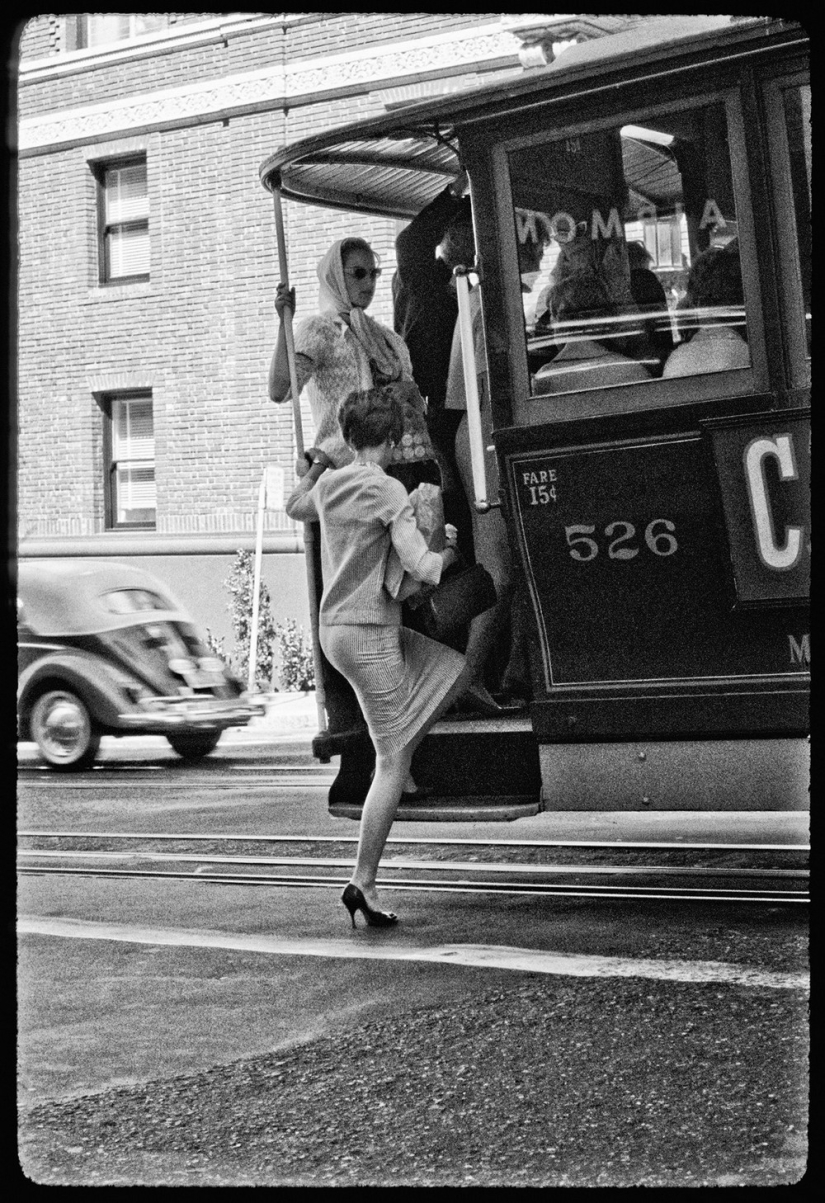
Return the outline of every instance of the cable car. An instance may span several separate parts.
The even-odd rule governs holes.
[[[469,278],[480,301],[483,347],[462,322],[478,511],[501,505],[531,618],[532,702],[521,718],[440,722],[416,754],[415,777],[434,790],[423,817],[514,817],[539,810],[792,810],[807,807],[809,722],[811,138],[807,32],[793,20],[715,16],[653,18],[630,30],[569,47],[548,65],[501,82],[406,107],[283,147],[264,162],[259,175],[280,209],[281,199],[410,220],[463,169],[468,173],[478,253]],[[331,813],[357,816],[372,769],[371,750],[345,687],[325,666],[327,714],[339,707],[345,718],[316,737],[316,756],[341,755],[341,769],[330,794]],[[488,376],[499,493],[489,497],[472,373]],[[521,250],[531,242],[541,251],[527,272]]]

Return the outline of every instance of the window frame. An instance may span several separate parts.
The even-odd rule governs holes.
[[[777,278],[781,301],[781,323],[786,352],[789,382],[792,389],[811,390],[811,356],[808,351],[805,329],[804,293],[800,268],[800,251],[797,227],[795,199],[791,182],[790,151],[784,105],[784,92],[794,88],[811,87],[810,75],[805,69],[781,74],[762,82],[762,88],[766,117],[766,133],[769,149],[768,159],[777,246]]]
[[[532,118],[529,131],[501,139],[489,151],[498,229],[498,252],[504,300],[503,318],[510,347],[511,378],[513,386],[513,411],[510,421],[495,421],[493,425],[533,426],[582,418],[667,408],[768,393],[770,389],[751,193],[747,168],[746,137],[740,88],[734,86],[707,89],[661,104],[634,104],[631,98],[615,113],[606,116],[602,108],[589,118],[572,118],[554,123],[552,106]],[[748,369],[660,379],[548,396],[531,395],[513,213],[515,205],[510,182],[509,155],[539,144],[630,124],[645,125],[672,114],[715,104],[723,105],[727,123],[733,197],[736,210],[751,364]],[[481,301],[483,315],[485,289],[482,282]],[[485,329],[494,324],[484,315]]]
[[[149,206],[149,184],[148,157],[145,152],[138,152],[115,158],[99,161],[94,166],[97,195],[98,276],[100,287],[118,287],[124,285],[149,282],[151,277],[151,240]],[[107,222],[107,172],[137,166],[145,167],[146,174],[147,217],[115,222]],[[145,228],[150,271],[128,275],[112,276],[107,234],[115,228],[122,230],[126,228]]]
[[[157,498],[155,504],[155,516],[153,521],[122,522],[117,519],[118,498],[117,470],[125,464],[133,466],[150,462],[146,461],[115,459],[115,404],[135,400],[152,402],[153,442],[155,419],[153,390],[149,389],[132,389],[104,393],[100,398],[103,415],[104,520],[106,531],[129,530],[146,530],[153,531],[157,529]],[[157,460],[156,449],[151,464],[156,484]]]

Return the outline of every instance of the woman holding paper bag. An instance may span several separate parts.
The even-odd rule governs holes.
[[[351,684],[360,703],[376,752],[375,774],[364,804],[355,872],[342,897],[354,924],[359,909],[370,926],[387,926],[398,921],[395,915],[379,910],[376,883],[378,865],[402,792],[415,788],[410,771],[413,754],[434,722],[465,689],[465,659],[460,653],[401,625],[401,603],[386,586],[388,558],[393,548],[401,569],[418,581],[438,585],[443,570],[456,560],[455,532],[450,528],[443,552],[431,551],[418,528],[406,488],[386,473],[403,432],[403,409],[391,386],[351,394],[339,409],[341,436],[350,460],[333,472],[325,472],[325,457],[317,457],[288,500],[286,510],[291,518],[320,521],[324,588],[319,615],[320,643],[328,659]]]

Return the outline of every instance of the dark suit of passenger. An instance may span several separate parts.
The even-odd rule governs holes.
[[[454,440],[460,414],[445,410],[444,405],[453,334],[458,314],[455,292],[451,287],[451,271],[441,258],[434,255],[449,225],[461,212],[462,202],[448,187],[419,213],[396,238],[397,271],[393,281],[394,329],[404,340],[411,358],[413,378],[428,403],[427,423],[432,440],[450,464],[454,462]]]

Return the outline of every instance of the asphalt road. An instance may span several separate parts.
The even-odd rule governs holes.
[[[19,891],[19,1154],[25,1174],[40,1184],[244,1185],[775,1185],[800,1181],[807,1159],[807,1062],[806,913],[803,907],[622,902],[388,890],[386,900],[402,917],[395,930],[352,929],[335,887],[246,887],[192,882],[21,877]],[[260,785],[259,766],[292,755],[290,742],[270,741],[265,748],[232,748],[205,772],[180,772],[157,750],[64,784],[23,775],[19,791],[20,829],[323,834],[355,836],[356,824],[327,816],[324,787]],[[671,816],[580,816],[580,826],[596,833],[624,828],[665,838]],[[551,837],[552,815],[502,825],[454,825],[463,836]],[[403,834],[453,834],[453,825],[404,823]],[[710,820],[678,816],[693,836]],[[130,770],[146,775],[146,786],[123,785]]]

